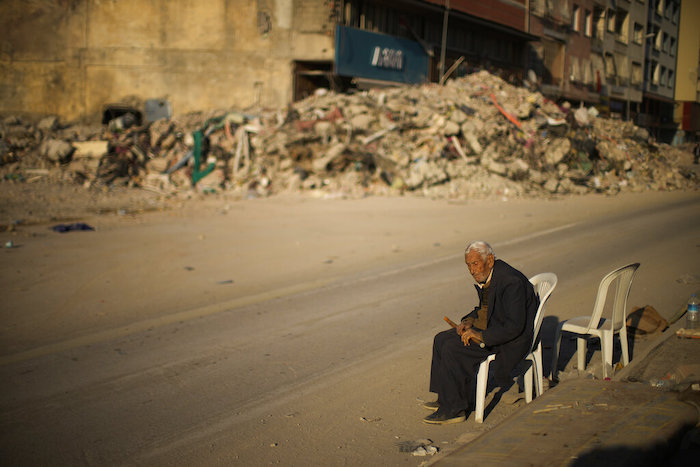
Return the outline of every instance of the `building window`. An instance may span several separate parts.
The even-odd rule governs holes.
[[[666,68],[662,66],[661,69],[660,74],[660,78],[659,82],[661,86],[666,86],[667,84],[667,72]]]
[[[675,56],[676,52],[676,39],[672,37],[670,37],[669,53],[671,56]]]
[[[642,82],[643,77],[642,74],[642,68],[641,64],[637,62],[633,62],[632,65],[632,72],[631,81],[633,85],[640,85]]]
[[[629,15],[627,11],[620,9],[618,9],[615,14],[615,22],[614,20],[616,38],[619,42],[628,43],[629,37]]]
[[[598,39],[602,40],[604,35],[605,27],[605,11],[603,8],[595,6],[593,16],[594,16],[595,26],[593,32],[593,38]]]
[[[537,3],[545,3],[539,8],[543,8],[543,11],[547,14],[553,14],[555,9],[554,0],[537,0]]]
[[[571,20],[572,21],[571,26],[573,30],[578,32],[580,29],[580,10],[579,6],[575,5],[574,4],[572,13]]]
[[[669,88],[673,88],[674,84],[673,83],[674,71],[669,69],[668,72],[668,86]]]
[[[678,22],[679,16],[679,12],[680,8],[678,3],[676,2],[673,3],[673,7],[672,22],[675,24],[679,23]]]
[[[605,64],[606,78],[610,78],[616,74],[615,69],[615,65],[614,61],[613,56],[612,54],[606,54],[605,57]]]
[[[615,26],[616,22],[615,17],[615,10],[609,9],[607,11],[607,28],[608,32],[612,32],[611,33],[615,31]]]
[[[623,82],[626,84],[629,77],[628,63],[628,59],[626,55],[618,54],[614,54],[615,64],[615,73],[618,80],[618,83]]]
[[[651,70],[652,74],[651,81],[653,85],[657,85],[659,84],[661,68],[657,61],[652,61]]]
[[[644,78],[646,82],[652,81],[651,80],[651,74],[650,61],[645,61],[644,68]]]
[[[662,47],[663,52],[668,53],[669,51],[669,38],[668,34],[664,33],[663,32]]]
[[[656,0],[656,7],[655,11],[657,15],[662,16],[663,14],[664,8],[664,4],[663,0]]]
[[[643,40],[644,30],[644,29],[642,25],[638,23],[634,23],[634,28],[633,37],[634,43],[639,44],[641,45]]]
[[[590,37],[592,36],[592,15],[591,11],[587,10],[586,10],[584,14],[584,32],[585,36]]]
[[[658,50],[657,51],[661,49],[662,41],[662,36],[661,32],[659,28],[655,26],[654,29],[654,47],[653,45],[654,50]]]

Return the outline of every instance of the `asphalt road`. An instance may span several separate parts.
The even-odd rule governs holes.
[[[357,410],[357,402],[373,392],[390,392],[384,382],[399,379],[396,398],[415,400],[415,394],[424,394],[431,337],[440,328],[443,314],[457,320],[474,305],[475,298],[460,251],[440,248],[439,253],[390,268],[373,266],[329,283],[319,277],[319,286],[295,293],[267,297],[214,313],[182,313],[178,319],[142,325],[74,345],[3,360],[0,369],[0,456],[4,465],[257,465],[277,462],[288,465],[329,464],[417,464],[418,460],[396,452],[382,453],[378,435],[388,436],[404,427],[392,417],[406,402],[385,402],[383,408],[363,406],[364,412]],[[530,276],[551,270],[559,276],[559,285],[549,303],[543,331],[547,341],[557,320],[588,313],[601,277],[610,270],[632,262],[642,263],[632,287],[629,306],[652,305],[669,318],[683,305],[697,284],[683,282],[684,275],[700,276],[700,198],[692,197],[653,207],[558,225],[523,235],[498,230],[498,226],[481,225],[477,237],[491,239],[498,256]],[[353,427],[360,414],[382,413],[384,420],[368,431]],[[332,408],[332,416],[316,415],[319,403]],[[366,426],[374,421],[369,415],[362,420]]]

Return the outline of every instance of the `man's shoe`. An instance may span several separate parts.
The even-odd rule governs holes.
[[[464,411],[461,411],[454,415],[449,415],[439,409],[437,411],[423,419],[424,422],[430,424],[440,424],[440,425],[457,423],[466,421],[466,416]]]
[[[439,401],[434,401],[430,402],[425,402],[423,405],[424,408],[434,411],[439,409],[440,405]]]

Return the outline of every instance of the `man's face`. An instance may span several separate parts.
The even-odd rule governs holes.
[[[476,282],[480,283],[484,283],[487,279],[494,265],[494,255],[488,255],[485,262],[477,251],[471,250],[465,257],[465,262],[471,274]]]

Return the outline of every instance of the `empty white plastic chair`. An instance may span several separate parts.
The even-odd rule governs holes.
[[[561,333],[565,331],[578,334],[577,343],[577,362],[579,371],[585,369],[586,344],[588,336],[596,336],[600,339],[604,378],[609,377],[612,369],[613,340],[615,334],[619,333],[621,345],[623,365],[629,365],[628,343],[626,329],[626,315],[627,301],[634,275],[640,264],[633,263],[610,272],[600,281],[592,315],[588,316],[582,316],[563,321],[558,325],[555,335],[553,351],[552,374],[552,379],[556,379]],[[611,313],[609,318],[602,318],[603,313],[606,308],[606,300],[611,284],[616,281]]]
[[[542,349],[541,341],[538,337],[544,314],[544,309],[547,301],[558,281],[557,276],[553,273],[541,273],[529,279],[540,301],[533,324],[533,339],[529,353],[525,358],[529,363],[524,374],[524,380],[526,403],[531,402],[532,398],[533,378],[536,395],[540,396],[543,391]],[[477,374],[476,393],[475,422],[483,423],[486,393],[490,363],[495,360],[496,354],[492,353],[481,363]]]

